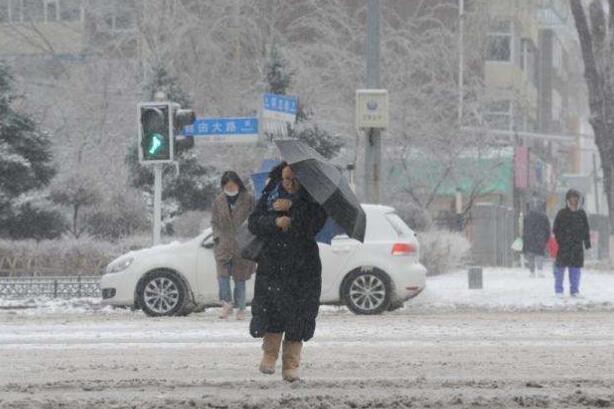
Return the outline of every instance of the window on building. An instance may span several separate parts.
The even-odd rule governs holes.
[[[9,9],[9,0],[0,0],[0,23],[5,23],[9,22],[9,16],[10,18]]]
[[[44,4],[43,0],[23,0],[23,21],[28,22],[39,22],[44,21]]]
[[[60,0],[60,19],[67,22],[78,21],[82,21],[82,0]]]
[[[112,2],[107,3],[103,9],[101,10],[103,14],[103,19],[106,25],[106,29],[111,30],[129,30],[136,27],[136,5],[135,0],[117,0]]]
[[[513,103],[509,100],[500,100],[492,103],[488,106],[484,117],[489,126],[494,129],[503,130],[512,130],[513,126]]]
[[[59,11],[58,0],[46,0],[45,3],[45,21],[49,22],[53,22],[58,21],[59,17]]]
[[[492,25],[491,29],[488,35],[488,42],[486,59],[490,61],[494,61],[511,62],[512,60],[513,34],[511,21],[501,21]]]
[[[72,21],[82,21],[82,0],[0,0],[0,23],[43,22]]]
[[[22,0],[9,0],[10,20],[10,21],[14,23],[18,23],[22,21]]]

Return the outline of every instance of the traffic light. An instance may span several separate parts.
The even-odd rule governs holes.
[[[139,144],[139,160],[143,163],[168,163],[174,161],[173,125],[171,116],[172,108],[172,104],[168,102],[148,102],[138,104]]]
[[[183,109],[177,104],[173,104],[173,132],[175,145],[174,147],[176,153],[190,149],[194,146],[194,139],[193,134],[186,134],[184,131],[186,126],[192,125],[196,119],[194,111],[190,109]]]

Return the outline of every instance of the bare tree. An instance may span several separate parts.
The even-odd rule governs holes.
[[[599,151],[604,178],[604,187],[609,209],[610,225],[614,229],[614,0],[608,0],[607,5],[609,10],[606,14],[606,1],[592,0],[588,8],[588,17],[586,13],[584,2],[580,0],[570,0],[571,7],[580,42],[584,65],[584,73],[588,89],[590,116],[589,120],[595,135],[595,142]]]
[[[392,123],[385,136],[392,140],[386,153],[389,165],[387,193],[388,199],[402,203],[401,196],[423,209],[430,210],[442,193],[460,187],[464,190],[463,213],[468,213],[476,199],[483,195],[506,160],[500,146],[489,132],[464,132],[460,126],[479,127],[485,126],[480,114],[484,106],[496,96],[484,85],[482,71],[486,37],[484,27],[488,26],[487,7],[478,7],[482,2],[475,2],[476,7],[467,13],[465,37],[467,45],[464,51],[467,68],[464,77],[465,84],[463,101],[465,114],[460,122],[457,114],[458,88],[458,33],[456,4],[442,1],[417,3],[410,18],[401,20],[393,10],[385,10],[383,58],[386,62],[383,81],[391,91]]]

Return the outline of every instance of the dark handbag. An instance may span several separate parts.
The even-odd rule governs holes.
[[[237,233],[236,238],[238,245],[239,245],[241,257],[247,260],[253,261],[257,261],[263,249],[264,245],[264,241],[254,234],[249,230],[247,221],[242,224]]]

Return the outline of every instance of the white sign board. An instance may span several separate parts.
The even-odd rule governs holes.
[[[383,89],[362,89],[356,91],[356,124],[357,128],[387,128],[389,124],[389,106],[388,91]]]

